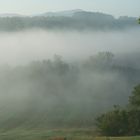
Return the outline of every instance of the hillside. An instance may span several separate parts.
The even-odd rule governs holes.
[[[0,91],[1,95],[0,102],[0,108],[1,112],[0,117],[0,131],[1,129],[26,128],[71,128],[75,127],[77,128],[94,127],[94,120],[96,116],[100,113],[112,109],[113,104],[119,104],[122,106],[126,105],[133,86],[138,84],[140,78],[139,69],[131,67],[130,65],[126,66],[121,66],[116,63],[113,59],[111,53],[100,53],[99,55],[91,57],[81,64],[76,65],[74,64],[70,64],[62,60],[57,56],[52,60],[37,61],[25,66],[18,66],[13,68],[9,66],[1,67],[0,72]]]
[[[52,12],[38,15],[34,16],[24,16],[16,15],[14,14],[13,16],[10,14],[3,16],[5,15],[1,15],[0,18],[0,31],[13,31],[29,29],[35,28],[46,29],[55,30],[53,29],[62,30],[76,30],[80,31],[87,30],[96,30],[100,31],[115,30],[120,30],[129,28],[134,28],[139,27],[137,23],[137,18],[133,17],[126,17],[128,16],[121,17],[117,19],[112,16],[107,14],[94,12],[90,12],[79,10],[73,10],[71,11],[58,12],[54,13]]]

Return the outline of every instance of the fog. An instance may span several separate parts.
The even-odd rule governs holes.
[[[139,46],[140,42],[139,38],[140,34],[140,29],[126,30],[120,31],[100,32],[102,31],[96,32],[92,31],[84,32],[73,32],[67,31],[63,32],[57,31],[49,31],[41,30],[33,29],[35,30],[30,30],[8,33],[10,32],[0,32],[0,64],[8,63],[9,64],[26,64],[34,60],[40,60],[45,59],[52,58],[55,54],[63,56],[64,59],[69,60],[78,60],[85,59],[89,56],[101,51],[109,51],[116,54],[117,53],[126,53],[124,54],[139,52]]]
[[[140,80],[139,67],[140,63],[139,59],[140,29],[135,29],[119,31],[97,32],[90,31],[76,32],[65,31],[65,32],[34,29],[35,30],[30,30],[15,32],[1,32],[0,35],[0,109],[0,128],[12,128],[25,127],[29,128],[46,127],[93,127],[95,117],[100,113],[111,109],[114,105],[119,104],[123,106],[127,104],[128,98],[131,93],[132,89],[135,85],[139,84]]]

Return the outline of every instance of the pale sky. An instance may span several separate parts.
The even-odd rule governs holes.
[[[80,9],[98,12],[102,12],[114,15],[115,16],[120,16],[124,15],[133,16],[140,16],[140,0],[0,0],[0,13],[16,13],[29,15],[32,14],[37,14],[46,12],[51,11],[59,11],[75,9]]]

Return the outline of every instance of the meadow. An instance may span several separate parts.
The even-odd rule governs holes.
[[[2,130],[0,132],[0,140],[140,140],[140,136],[124,137],[116,137],[96,136],[95,132],[91,129],[67,129],[59,130],[61,129],[45,130],[29,130],[16,129],[12,130],[8,130],[10,131],[4,130],[6,131]]]

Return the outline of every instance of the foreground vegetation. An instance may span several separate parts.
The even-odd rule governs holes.
[[[97,126],[102,134],[104,135],[113,136],[131,135],[139,135],[140,133],[140,85],[139,85],[134,88],[134,89],[131,96],[129,98],[129,102],[128,106],[124,109],[123,109],[118,106],[114,106],[114,110],[108,112],[103,114],[97,118]]]

